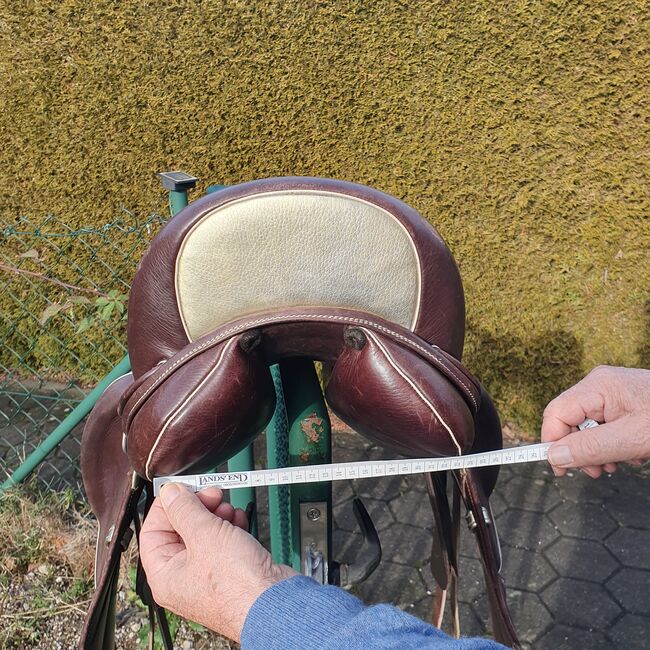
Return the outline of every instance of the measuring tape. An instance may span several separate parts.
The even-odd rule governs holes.
[[[366,461],[300,466],[274,469],[157,477],[153,480],[154,495],[158,495],[164,483],[173,482],[185,484],[194,492],[210,487],[225,489],[248,487],[260,487],[304,483],[405,475],[530,462],[545,460],[551,443],[540,443],[531,445],[453,457]]]
[[[194,492],[210,487],[217,487],[223,490],[250,487],[259,487],[307,483],[415,474],[541,461],[547,459],[548,450],[552,443],[535,444],[452,457],[365,461],[301,466],[272,469],[189,475],[166,476],[154,478],[153,484],[155,497],[159,494],[161,486],[169,482],[181,483],[187,486]],[[577,427],[582,430],[599,426],[594,420],[587,419]]]

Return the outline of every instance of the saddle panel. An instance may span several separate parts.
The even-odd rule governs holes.
[[[475,379],[440,350],[405,329],[374,319],[369,315],[321,308],[288,314],[257,314],[239,323],[232,323],[189,345],[126,389],[120,408],[131,466],[148,481],[159,475],[204,471],[236,453],[262,431],[272,416],[276,401],[269,366],[279,360],[299,356],[328,362],[333,366],[325,395],[330,405],[346,423],[376,442],[388,445],[407,456],[459,455],[471,449],[474,439],[474,415],[480,406],[480,389]],[[364,327],[350,327],[360,322]]]
[[[147,390],[154,376],[150,376],[139,389],[131,394],[123,408],[123,421],[129,458],[136,472],[151,481],[156,476],[179,473],[190,470],[194,472],[206,471],[229,458],[246,446],[260,432],[270,419],[275,408],[275,392],[267,362],[255,347],[259,342],[259,336],[244,333],[230,338],[192,358],[190,362],[178,365],[155,390]]]
[[[158,234],[140,265],[133,284],[129,304],[129,347],[135,378],[170,357],[191,342],[229,322],[266,310],[283,310],[310,305],[365,312],[406,328],[459,358],[464,340],[464,299],[460,277],[451,253],[433,227],[408,205],[377,190],[347,182],[305,177],[287,177],[254,181],[226,189],[199,199],[183,210]]]
[[[119,378],[109,385],[95,405],[84,426],[81,441],[81,473],[87,497],[92,510],[97,518],[99,526],[98,539],[104,541],[97,545],[95,580],[97,586],[104,578],[100,568],[106,565],[104,554],[109,553],[110,545],[103,542],[110,536],[111,527],[119,520],[120,498],[115,498],[130,490],[132,472],[128,458],[122,451],[122,426],[116,410],[122,394],[134,381],[130,373]]]
[[[365,328],[349,328],[346,332],[347,347],[334,364],[325,394],[328,403],[334,412],[347,424],[370,439],[407,456],[437,456],[460,455],[471,447],[474,437],[474,422],[470,409],[455,386],[440,372],[412,350],[403,347],[383,335]]]

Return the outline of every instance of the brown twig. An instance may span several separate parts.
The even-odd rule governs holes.
[[[58,606],[54,608],[42,608],[20,612],[4,613],[0,615],[0,619],[15,619],[30,618],[36,615],[43,618],[60,614],[66,611],[73,610],[83,614],[86,611],[79,606],[89,604],[91,599],[89,599],[82,601]]]
[[[61,287],[81,292],[88,293],[99,296],[108,297],[108,294],[96,289],[85,288],[63,282],[57,279],[48,277],[43,274],[22,269],[2,264],[0,264],[0,270],[3,270],[7,272],[34,277],[40,280],[54,284]]]

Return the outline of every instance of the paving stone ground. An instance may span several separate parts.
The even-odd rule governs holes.
[[[503,571],[516,627],[525,647],[545,649],[650,648],[650,469],[624,467],[614,474],[593,480],[578,471],[556,479],[545,462],[503,467],[493,503],[504,555]],[[352,513],[352,497],[361,495],[378,527],[384,556],[376,572],[355,591],[366,603],[391,602],[423,619],[429,619],[435,584],[428,565],[433,520],[422,476],[334,483],[335,542],[340,559],[352,561],[361,544]],[[463,635],[489,634],[488,608],[480,562],[471,533],[464,527],[461,546],[460,607]],[[334,462],[393,457],[353,433],[335,437]]]

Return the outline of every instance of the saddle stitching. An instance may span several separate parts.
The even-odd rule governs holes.
[[[156,439],[149,453],[145,467],[145,472],[148,480],[153,480],[150,474],[150,465],[152,461],[154,453],[157,447],[168,427],[171,423],[194,396],[212,376],[218,369],[223,359],[226,352],[232,345],[236,339],[231,339],[222,349],[215,365],[203,379],[200,383],[185,399],[173,412],[167,419]]]
[[[391,365],[414,390],[426,405],[430,408],[441,423],[448,432],[458,450],[458,455],[462,455],[462,449],[459,444],[457,439],[452,430],[442,417],[431,401],[427,399],[423,393],[407,375],[385,347],[373,333],[365,329],[367,334],[376,344]]]
[[[445,371],[452,375],[463,387],[474,405],[476,411],[478,411],[478,404],[471,390],[467,385],[454,371],[444,357],[437,356],[422,346],[393,330],[375,322],[360,318],[330,314],[300,314],[289,316],[293,320],[310,319],[331,320],[367,326],[384,332],[406,343],[434,361],[442,365]],[[225,339],[232,335],[255,326],[267,324],[288,319],[287,315],[273,315],[252,320],[230,328],[198,345],[187,352],[167,367],[144,392],[137,400],[127,416],[127,424],[131,421],[134,412],[139,406],[151,393],[178,365],[182,364],[185,360],[208,347]],[[438,346],[431,344],[431,348],[442,351]]]

